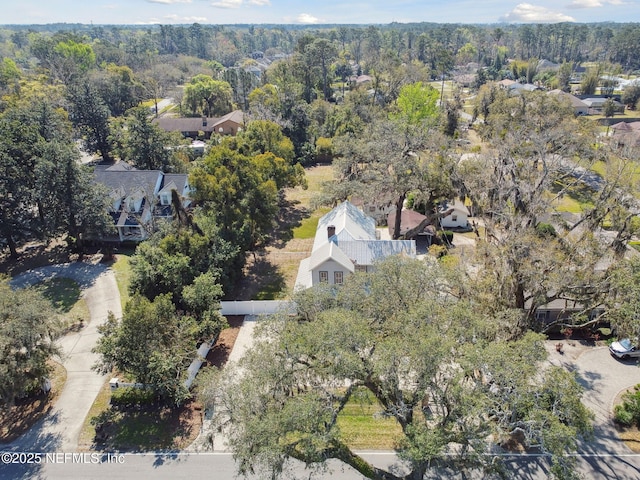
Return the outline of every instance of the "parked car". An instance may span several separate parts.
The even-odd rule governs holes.
[[[630,339],[626,338],[612,343],[609,348],[611,354],[617,358],[622,359],[626,359],[634,357],[640,357],[640,349],[637,349],[632,343]]]

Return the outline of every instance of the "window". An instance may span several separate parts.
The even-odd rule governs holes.
[[[334,273],[334,284],[342,284],[343,282],[343,272],[341,271],[337,271],[335,272]]]
[[[455,222],[457,221],[457,216],[456,214],[452,214],[452,221]]]
[[[170,203],[169,194],[165,193],[164,193],[160,196],[161,204],[162,205],[169,205]]]
[[[355,270],[358,272],[366,272],[367,270],[367,269],[366,265],[355,265]]]
[[[537,310],[536,313],[536,320],[539,322],[547,322],[549,319],[549,313],[551,313],[547,310]]]
[[[129,212],[134,212],[136,211],[135,204],[135,199],[133,198],[129,198],[127,204],[128,202],[128,207],[127,207]]]
[[[328,271],[319,271],[319,278],[321,283],[328,283],[328,279],[329,275],[328,276]]]

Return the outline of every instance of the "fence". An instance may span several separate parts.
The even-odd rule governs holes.
[[[224,315],[268,315],[280,312],[295,313],[295,306],[293,302],[284,300],[266,300],[262,301],[258,300],[253,301],[221,301],[221,313]]]

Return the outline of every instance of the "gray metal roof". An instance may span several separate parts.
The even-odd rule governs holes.
[[[416,258],[416,243],[412,240],[359,240],[353,241],[338,242],[338,246],[346,255],[353,262],[358,265],[372,265],[377,261],[393,255],[403,254],[412,258]]]
[[[335,226],[335,234],[344,238],[344,240],[376,240],[376,230],[375,219],[366,215],[349,201],[345,201],[319,219],[313,249],[315,250],[328,242],[327,228],[330,226]]]

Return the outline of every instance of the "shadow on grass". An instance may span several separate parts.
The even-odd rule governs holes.
[[[302,221],[310,216],[312,212],[308,209],[300,206],[300,201],[292,201],[282,198],[279,200],[279,212],[276,221],[276,225],[272,233],[269,244],[279,249],[285,248],[286,244],[294,237],[294,229],[302,225]]]
[[[193,441],[199,432],[201,421],[201,407],[196,403],[191,401],[179,408],[173,408],[162,405],[133,406],[117,409],[112,407],[102,412],[92,420],[96,428],[96,433],[92,447],[98,451],[123,451],[136,452],[154,450],[177,450],[185,447]]]
[[[278,266],[270,262],[265,251],[254,252],[253,261],[249,261],[245,269],[244,276],[237,289],[234,293],[234,298],[238,300],[271,300],[278,299],[286,289],[286,280],[283,274],[279,271]]]
[[[59,277],[57,278],[52,278],[34,286],[46,299],[48,299],[54,307],[62,313],[68,313],[78,301],[81,296],[81,290],[79,284],[68,278]]]

